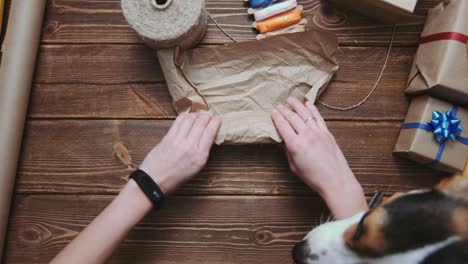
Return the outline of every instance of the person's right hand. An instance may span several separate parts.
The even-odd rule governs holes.
[[[296,174],[308,185],[322,196],[330,208],[335,217],[339,219],[349,217],[357,213],[367,209],[367,205],[362,188],[356,179],[349,166],[344,156],[326,125],[324,120],[314,105],[308,102],[305,105],[295,98],[290,96],[288,103],[293,110],[281,105],[272,113],[272,118],[274,123],[286,146],[286,154],[292,171]]]
[[[181,185],[199,172],[207,162],[210,150],[221,123],[220,119],[207,113],[182,113],[177,117],[169,131],[161,141],[146,157],[139,168],[150,175],[161,188],[165,194],[171,193]]]

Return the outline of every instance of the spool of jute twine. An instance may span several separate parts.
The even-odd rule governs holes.
[[[128,23],[137,33],[147,45],[155,49],[168,48],[178,46],[185,48],[193,47],[201,41],[205,33],[207,25],[207,14],[204,0],[122,0],[121,3],[123,13]]]

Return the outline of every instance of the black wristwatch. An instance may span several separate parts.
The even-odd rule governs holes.
[[[163,205],[165,197],[164,193],[161,189],[151,177],[145,172],[139,169],[130,174],[130,179],[133,179],[137,183],[140,188],[151,201],[154,205],[154,209],[156,210],[160,209]]]

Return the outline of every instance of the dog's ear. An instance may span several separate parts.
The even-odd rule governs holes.
[[[451,197],[453,197],[459,199],[467,199],[468,201],[468,178],[466,177],[461,176],[461,174],[458,174],[443,180],[434,188],[437,190]]]
[[[343,237],[347,247],[360,255],[370,257],[378,257],[382,256],[386,253],[388,246],[384,235],[384,231],[388,216],[386,210],[382,207],[378,207],[366,213],[362,218],[359,223],[351,226],[344,232]]]

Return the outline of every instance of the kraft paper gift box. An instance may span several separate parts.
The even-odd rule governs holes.
[[[385,22],[390,23],[400,22],[401,20],[411,16],[414,11],[416,6],[417,0],[329,0],[333,3],[342,8],[355,11],[374,18],[381,21]]]
[[[406,92],[409,94],[426,94],[438,97],[468,107],[468,0],[452,0],[450,1],[444,1],[430,11],[422,34],[421,43],[416,54],[410,75]]]
[[[428,96],[417,97],[412,100],[405,120],[395,147],[394,152],[413,160],[430,166],[436,169],[449,172],[459,172],[463,170],[468,157],[468,130],[464,130],[468,125],[468,110],[454,104]]]

